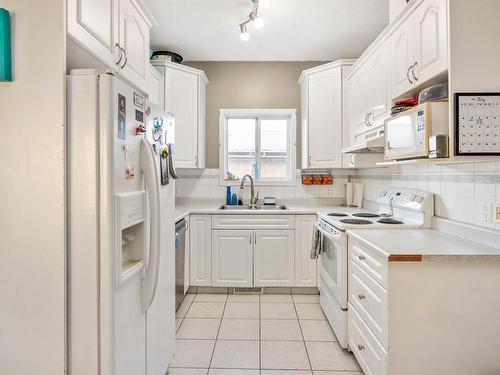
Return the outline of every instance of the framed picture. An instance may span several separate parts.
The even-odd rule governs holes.
[[[500,155],[500,93],[455,93],[455,154],[461,156],[467,155],[472,156],[487,156]]]
[[[168,166],[167,162],[167,158],[163,156],[163,153],[161,153],[160,158],[160,169],[161,181],[161,185],[168,185],[169,183]]]

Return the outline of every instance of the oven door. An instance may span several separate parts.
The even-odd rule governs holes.
[[[331,233],[318,226],[319,229],[323,236],[323,251],[320,256],[319,262],[320,266],[320,274],[326,286],[341,308],[342,309],[347,309],[347,236],[344,232],[335,230]]]

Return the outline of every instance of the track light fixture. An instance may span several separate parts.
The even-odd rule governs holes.
[[[249,15],[247,20],[239,25],[240,29],[240,39],[243,41],[249,41],[250,35],[247,30],[247,23],[253,22],[256,29],[261,29],[264,27],[264,23],[263,19],[259,16],[259,8],[265,8],[269,7],[270,1],[268,0],[250,0],[253,4],[253,8]]]

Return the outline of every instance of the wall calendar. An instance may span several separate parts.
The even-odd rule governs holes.
[[[455,93],[455,155],[500,155],[500,93]]]

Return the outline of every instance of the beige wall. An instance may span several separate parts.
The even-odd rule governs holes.
[[[300,87],[297,82],[300,75],[303,70],[322,64],[321,62],[186,62],[187,65],[203,70],[207,75],[210,82],[207,88],[206,148],[206,168],[218,168],[219,164],[218,146],[219,142],[219,108],[288,108],[297,109],[297,166],[300,167]]]
[[[25,0],[2,0],[0,5],[12,12],[13,82],[0,82],[0,122],[3,134],[0,138],[0,157],[2,164],[0,183],[1,208],[0,215],[0,302],[0,374],[64,375],[65,371],[65,284],[64,157],[64,73],[65,67],[64,0],[33,1]]]

